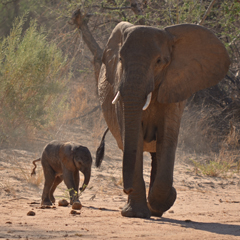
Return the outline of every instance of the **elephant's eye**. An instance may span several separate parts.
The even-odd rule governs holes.
[[[122,60],[120,56],[119,59],[120,62]]]
[[[158,58],[157,60],[157,64],[161,63],[161,58]]]

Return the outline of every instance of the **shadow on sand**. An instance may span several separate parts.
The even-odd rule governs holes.
[[[86,208],[96,210],[106,211],[115,212],[119,212],[119,210],[110,209],[102,207],[98,207],[88,206],[83,206]]]
[[[213,233],[224,235],[240,236],[240,223],[239,225],[227,224],[220,223],[204,222],[197,222],[189,220],[179,220],[167,218],[161,217],[163,218],[156,219],[158,218],[153,219],[153,218],[145,221],[152,221],[159,222],[159,224],[170,223],[170,224],[182,227],[195,229],[198,230],[207,231]]]

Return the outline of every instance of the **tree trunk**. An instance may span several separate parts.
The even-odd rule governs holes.
[[[93,63],[94,67],[95,78],[96,82],[97,83],[100,70],[102,62],[101,60],[103,51],[98,44],[94,38],[88,27],[87,22],[86,15],[82,15],[80,9],[78,9],[73,13],[70,24],[75,24],[81,31],[84,42],[86,43],[89,49],[93,55],[94,57]]]

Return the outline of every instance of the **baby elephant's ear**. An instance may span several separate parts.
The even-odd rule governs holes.
[[[227,72],[230,64],[230,60],[227,52],[224,46],[218,38],[209,30],[201,26],[190,24],[183,24],[165,28],[165,30],[173,40],[171,62],[166,70],[164,78],[159,88],[158,95],[158,101],[161,103],[167,103],[183,101],[199,90],[207,88],[217,84],[221,80],[223,79]]]

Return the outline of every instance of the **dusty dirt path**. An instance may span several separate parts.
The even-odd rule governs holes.
[[[31,161],[38,156],[42,148],[39,148],[39,153],[13,149],[0,149],[0,238],[5,239],[78,239],[82,238],[93,239],[193,239],[240,239],[240,181],[239,174],[233,174],[231,178],[223,179],[197,176],[193,171],[193,167],[178,160],[175,167],[174,184],[179,195],[173,207],[160,218],[152,217],[148,219],[126,218],[121,216],[121,210],[128,197],[122,192],[121,181],[121,154],[110,135],[106,143],[106,154],[100,170],[93,167],[91,183],[81,197],[83,208],[74,215],[70,213],[72,207],[62,207],[56,206],[50,209],[40,209],[40,203],[42,184],[38,187],[26,181],[25,175],[29,174],[32,168]],[[88,132],[81,128],[81,137],[63,135],[68,140],[74,140],[89,147],[94,157],[95,147]],[[149,184],[150,158],[145,153],[144,174],[147,189]],[[67,198],[66,188],[62,183],[56,191],[57,199]],[[30,210],[36,214],[32,216],[26,215]],[[182,158],[180,150],[177,158]]]

